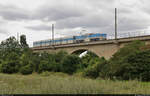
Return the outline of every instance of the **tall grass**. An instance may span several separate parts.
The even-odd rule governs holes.
[[[134,81],[117,81],[105,80],[95,79],[97,80],[88,79],[80,77],[73,76],[69,76],[65,74],[59,73],[52,73],[45,75],[46,74],[42,75],[34,74],[25,76],[17,74],[10,75],[6,74],[0,74],[0,94],[106,94],[104,93],[109,94],[150,94],[150,83]]]

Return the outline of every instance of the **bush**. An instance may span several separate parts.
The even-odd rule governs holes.
[[[72,74],[78,69],[80,61],[81,61],[79,57],[75,55],[67,55],[63,60],[62,62],[61,71],[65,73]]]
[[[83,75],[84,77],[97,78],[99,75],[98,69],[97,71],[96,68],[97,70],[96,65],[97,67],[96,63],[94,66],[89,67],[84,70]]]
[[[107,72],[108,70],[107,74],[105,73],[106,76],[113,79],[115,76],[115,78],[123,80],[136,79],[144,81],[150,81],[150,70],[149,72],[150,68],[150,51],[141,51],[140,48],[141,47],[144,45],[142,42],[138,41],[135,41],[122,48],[111,58],[107,67]]]
[[[124,69],[125,69],[127,70],[123,72],[122,80],[123,79],[136,79],[144,81],[150,81],[150,50],[146,51],[144,51],[131,55],[127,58],[128,63],[126,65]]]
[[[40,73],[44,71],[49,71],[56,72],[60,72],[61,68],[61,66],[60,61],[58,64],[55,60],[54,57],[49,56],[49,57],[44,58],[46,59],[41,60],[39,65],[38,72]],[[56,57],[55,56],[55,58],[56,58]]]
[[[32,74],[33,70],[30,65],[27,65],[25,66],[20,69],[20,73],[24,75]]]
[[[44,71],[51,71],[51,67],[49,62],[45,60],[42,60],[39,65],[39,66],[38,70],[39,68],[38,72],[40,73]]]
[[[64,59],[64,56],[65,58],[68,54],[68,53],[62,50],[60,51],[54,55],[55,59],[56,62],[59,63]]]
[[[96,78],[100,75],[98,74],[101,74],[101,71],[104,70],[103,68],[106,63],[107,65],[107,62],[103,56],[102,58],[101,58],[97,60],[97,58],[91,60],[91,62],[89,64],[91,63],[93,65],[89,65],[88,68],[86,68],[83,72],[83,76],[92,78]]]
[[[1,65],[0,69],[1,67],[0,71],[3,73],[9,73],[9,74],[13,73],[17,73],[18,72],[20,67],[19,62],[14,60],[9,60],[11,61],[3,61],[1,64]]]

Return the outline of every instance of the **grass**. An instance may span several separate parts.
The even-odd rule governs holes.
[[[35,74],[24,76],[25,75],[14,74],[10,75],[6,74],[0,74],[0,94],[150,94],[150,83],[148,82],[129,81],[118,81],[104,80],[98,79],[94,80],[80,77],[74,76],[69,76],[65,74],[61,73],[51,73],[47,74],[43,74],[41,75]]]

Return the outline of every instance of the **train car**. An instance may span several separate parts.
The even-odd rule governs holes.
[[[38,45],[39,47],[38,42],[33,42],[33,47],[38,47]]]
[[[54,45],[60,45],[60,39],[58,38],[54,40]]]
[[[46,41],[46,46],[49,46],[51,44],[51,40],[46,40],[45,43]]]
[[[74,43],[73,42],[73,36],[72,38],[68,38],[68,44]]]
[[[95,33],[91,34],[87,34],[78,36],[74,36],[61,38],[56,38],[54,41],[50,39],[46,40],[44,40],[33,42],[33,47],[48,46],[55,45],[68,44],[77,43],[90,42],[102,40],[106,40],[107,36],[107,34]]]
[[[61,44],[69,44],[73,43],[73,37],[63,37],[65,38],[60,38],[61,42],[60,40]]]
[[[106,34],[103,34],[97,33],[95,34],[89,34],[88,37],[90,41],[97,41],[102,40],[106,40]]]
[[[80,35],[82,36],[75,36],[75,43],[83,43],[86,37],[85,35]]]
[[[33,43],[33,47],[41,47],[39,46],[43,47],[41,46],[46,46],[50,45],[50,40],[42,40],[34,42]]]

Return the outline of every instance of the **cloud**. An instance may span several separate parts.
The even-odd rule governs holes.
[[[6,30],[2,29],[0,29],[0,34],[2,34],[8,36],[9,34],[10,33]]]
[[[35,17],[32,18],[36,19],[40,19],[50,21],[56,21],[64,19],[66,19],[74,17],[80,17],[84,15],[86,15],[86,8],[77,7],[70,5],[65,5],[65,2],[61,3],[63,4],[58,3],[60,4],[54,3],[56,4],[45,5],[41,6],[36,10]]]
[[[16,20],[26,20],[30,18],[31,17],[27,14],[30,13],[26,11],[26,10],[18,8],[18,7],[11,5],[6,6],[2,5],[0,5],[0,16],[7,20],[13,20],[11,21]]]
[[[51,26],[45,25],[38,25],[34,26],[26,26],[26,28],[36,31],[50,31],[51,30]]]
[[[108,25],[112,22],[113,18],[112,14],[108,13],[109,12],[105,12],[101,11],[103,12],[92,13],[89,15],[81,17],[68,18],[68,19],[58,21],[57,24],[58,24],[58,28],[72,28],[79,27],[83,27],[83,26],[91,28],[92,27],[101,27],[110,26]]]
[[[134,0],[131,2],[122,1],[114,0],[106,0],[102,2],[101,1],[93,0],[84,0],[79,3],[80,2],[73,2],[76,4],[74,4],[69,2],[69,3],[64,2],[67,0],[62,0],[62,2],[57,2],[59,3],[53,2],[49,2],[49,4],[46,4],[39,7],[36,11],[32,17],[32,19],[37,19],[46,22],[56,21],[56,28],[61,29],[67,28],[71,29],[79,27],[85,27],[89,29],[94,29],[106,32],[114,31],[114,8],[117,7],[118,7],[118,30],[121,31],[126,31],[138,29],[145,29],[148,25],[149,27],[149,15],[143,11],[139,10],[139,12],[136,11],[140,8],[137,8],[139,7],[133,8],[130,7],[134,5],[139,6],[140,3],[144,1],[137,1],[137,2]],[[36,26],[30,26],[26,27],[26,28],[38,31],[46,31],[50,30],[49,26],[40,24]],[[144,17],[143,15],[144,13]]]
[[[41,36],[42,38],[40,39],[47,39],[50,37],[46,35],[47,32],[48,34],[51,29],[51,25],[49,24],[55,23],[56,33],[61,33],[55,35],[60,36],[65,36],[63,35],[59,35],[64,33],[66,37],[67,36],[71,34],[76,35],[74,34],[78,34],[79,31],[81,31],[83,26],[89,32],[98,32],[102,33],[113,34],[114,32],[114,8],[117,8],[118,14],[117,13],[118,21],[117,19],[118,25],[118,33],[122,33],[126,31],[144,30],[150,26],[150,6],[149,8],[150,1],[146,0],[92,0],[41,0],[37,0],[24,0],[13,0],[14,3],[5,4],[1,3],[5,1],[0,1],[0,20],[0,24],[2,27],[0,29],[0,34],[5,34],[9,32],[13,34],[17,34],[14,32],[22,31],[27,34],[29,35],[29,41],[31,42],[34,40],[38,40]],[[25,5],[21,2],[24,1]],[[8,3],[9,0],[6,0]],[[43,32],[45,32],[44,36]],[[34,8],[31,7],[34,6]]]

